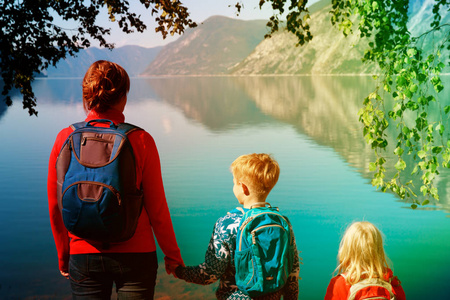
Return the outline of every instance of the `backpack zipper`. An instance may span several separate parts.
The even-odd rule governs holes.
[[[80,181],[73,183],[67,187],[61,197],[61,199],[63,198],[67,190],[71,187],[75,185],[77,185],[81,183],[96,185],[100,185],[101,186],[109,189],[116,197],[118,201],[119,206],[120,206],[122,201],[120,195],[120,194],[115,188],[111,186],[100,182],[86,181]]]
[[[260,213],[250,217],[241,225],[240,230],[242,231],[245,226],[251,221],[255,218],[261,215],[266,214],[273,214],[278,216],[282,218],[288,223],[285,217],[279,214],[280,213],[268,212],[263,212],[261,213]]]
[[[283,226],[276,224],[272,225],[266,225],[259,227],[255,229],[251,232],[252,238],[253,245],[254,244],[256,244],[256,232],[259,230],[264,229],[270,227],[278,227],[282,229],[283,230],[285,230]]]
[[[239,230],[242,232],[244,228],[248,225],[248,223],[257,217],[264,214],[272,214],[276,215],[280,217],[284,220],[289,224],[286,219],[286,218],[281,215],[277,213],[271,212],[263,212],[248,218],[241,226]],[[239,244],[239,251],[241,251],[242,243],[242,239],[243,235],[241,233]],[[252,241],[255,245],[254,239],[254,235],[252,230]],[[275,225],[264,225],[267,226],[275,226]],[[276,225],[279,226],[281,227],[280,225]],[[263,225],[262,227],[264,227]],[[261,228],[260,226],[259,228]]]
[[[96,137],[83,137],[81,143],[82,146],[85,146],[87,141],[87,140],[103,142],[108,143],[114,143],[114,141],[108,140],[102,138]]]

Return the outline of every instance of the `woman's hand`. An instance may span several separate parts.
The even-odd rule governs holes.
[[[179,265],[180,264],[167,264],[166,266],[166,270],[169,275],[171,274],[176,278],[178,278],[175,271],[176,269]]]
[[[69,274],[70,273],[66,272],[60,270],[61,275],[65,277],[67,279],[69,279]]]

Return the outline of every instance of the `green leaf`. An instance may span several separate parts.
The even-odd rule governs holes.
[[[411,204],[411,207],[413,210],[417,208],[417,204],[413,204],[415,203]]]
[[[445,114],[448,114],[450,111],[450,105],[446,106],[445,105],[444,110]]]
[[[425,173],[424,178],[425,179],[429,182],[433,181],[433,180],[435,177],[435,173],[429,171]]]
[[[439,154],[442,150],[442,146],[437,146],[432,148],[432,153],[435,154]]]
[[[372,9],[373,11],[377,11],[379,7],[379,5],[377,1],[373,1],[372,4]]]
[[[376,163],[372,162],[370,163],[369,164],[369,171],[372,172],[376,171],[377,167]]]
[[[418,163],[418,164],[421,169],[421,170],[425,170],[426,168],[426,163],[422,161]]]
[[[420,96],[418,99],[419,104],[423,105],[427,105],[428,103],[428,101],[426,97]]]
[[[430,191],[430,193],[433,197],[434,198],[437,200],[439,200],[439,198],[438,191],[436,187],[432,187]]]
[[[431,202],[427,199],[425,200],[420,204],[423,206],[424,206],[430,203]]]
[[[400,171],[404,170],[406,167],[406,163],[401,159],[399,159],[395,165],[395,168]]]
[[[425,151],[421,150],[420,152],[419,150],[417,154],[420,159],[422,159],[427,155]]]
[[[445,126],[439,123],[436,127],[435,130],[438,131],[441,136],[442,136],[445,130]]]
[[[426,81],[427,76],[425,74],[421,73],[419,74],[418,74],[417,78],[420,83],[422,83]]]
[[[412,57],[416,55],[417,54],[417,50],[413,48],[411,48],[407,50],[407,55],[410,57]]]
[[[440,83],[434,86],[436,92],[439,93],[444,89],[444,86]]]
[[[412,84],[410,88],[410,91],[413,93],[417,92],[418,88],[419,87],[415,84]]]
[[[413,94],[409,89],[404,91],[406,92],[403,94],[405,94],[407,98],[412,98],[412,94]]]
[[[401,147],[397,147],[394,151],[394,155],[395,153],[397,156],[401,156],[404,152],[404,151]]]
[[[420,188],[420,192],[425,196],[427,194],[428,190],[429,189],[425,186],[423,184]]]
[[[428,125],[428,121],[424,117],[420,117],[416,119],[416,126],[419,131],[421,131],[427,127]]]
[[[371,183],[372,183],[373,186],[378,187],[382,186],[383,184],[383,179],[380,177],[376,177],[378,178],[374,178]]]
[[[432,174],[436,174],[437,176],[438,172],[436,172],[438,165],[435,163],[430,163],[429,168]],[[429,178],[432,178],[428,180],[432,181],[434,178],[434,176]]]
[[[450,159],[450,152],[449,154],[446,150],[446,152],[442,153],[442,157],[444,161],[443,162],[443,166],[445,166],[445,163],[449,161]]]

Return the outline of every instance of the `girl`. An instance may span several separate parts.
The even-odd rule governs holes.
[[[142,187],[143,195],[143,206],[134,235],[127,241],[111,244],[109,248],[103,247],[101,242],[86,240],[69,233],[64,226],[57,199],[57,175],[55,164],[59,153],[65,141],[73,130],[70,126],[59,132],[50,156],[48,179],[48,199],[51,225],[58,255],[60,273],[70,281],[74,299],[110,299],[114,281],[119,298],[153,299],[158,264],[156,254],[155,236],[161,249],[165,255],[166,269],[169,273],[168,264],[184,265],[175,237],[163,186],[158,152],[153,138],[145,130],[135,130],[128,135],[135,157],[137,173],[136,188]],[[90,66],[82,82],[83,96],[83,105],[87,114],[85,121],[100,119],[110,119],[114,124],[123,123],[125,119],[123,112],[127,101],[127,96],[130,86],[130,80],[125,70],[117,64],[107,61],[97,61]]]
[[[352,291],[356,288],[355,284],[367,279],[373,281],[379,281],[379,284],[384,285],[387,281],[392,287],[391,291],[397,300],[406,300],[405,294],[399,280],[394,276],[392,271],[388,265],[383,247],[382,234],[371,222],[355,222],[348,227],[341,241],[338,255],[339,265],[335,270],[341,274],[331,279],[325,296],[325,300],[345,300],[349,298],[351,287],[355,286]],[[371,285],[361,290],[356,294],[357,298],[365,295],[380,296],[380,291],[388,300],[392,297],[385,289]]]

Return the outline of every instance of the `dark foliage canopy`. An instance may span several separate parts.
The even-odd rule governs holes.
[[[76,53],[81,49],[88,48],[91,44],[91,40],[97,40],[102,47],[112,49],[114,45],[107,42],[106,38],[110,33],[110,29],[97,25],[97,20],[102,10],[107,10],[110,20],[117,22],[118,26],[126,33],[130,33],[134,31],[142,32],[147,29],[140,16],[130,10],[130,5],[128,1],[118,0],[93,0],[89,1],[77,0],[3,0],[0,5],[0,51],[1,73],[4,84],[2,95],[8,106],[12,104],[10,93],[13,87],[19,89],[23,97],[23,106],[30,115],[37,115],[36,100],[31,84],[37,74],[46,69],[51,65],[55,66],[58,61]],[[196,25],[189,17],[188,9],[177,0],[139,0],[141,3],[154,18],[157,24],[156,31],[161,33],[164,38],[169,34],[180,34],[188,27],[195,27]],[[77,23],[76,27],[70,29],[62,28],[54,23],[54,15],[60,16],[62,20]]]

